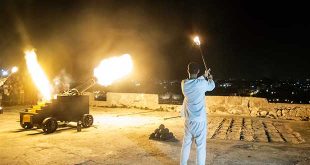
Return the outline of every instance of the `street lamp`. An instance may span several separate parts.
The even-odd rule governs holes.
[[[7,70],[2,70],[2,76],[8,76],[8,74],[9,74]]]
[[[11,73],[16,73],[18,71],[18,67],[17,66],[14,66],[13,68],[12,66]]]

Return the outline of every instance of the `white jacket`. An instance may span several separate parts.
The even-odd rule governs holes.
[[[193,121],[206,121],[206,111],[205,92],[207,91],[211,91],[215,88],[215,84],[213,80],[207,80],[202,76],[201,76],[196,79],[186,79],[181,82],[181,86],[184,97],[184,99],[181,111],[182,116],[182,112],[186,120]]]

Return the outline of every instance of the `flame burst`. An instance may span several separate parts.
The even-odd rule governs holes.
[[[94,75],[97,79],[97,82],[101,85],[106,86],[110,85],[115,81],[127,75],[132,71],[133,67],[133,65],[131,57],[129,54],[124,54],[124,55],[117,57],[113,57],[106,59],[105,59],[100,62],[99,66],[94,69]]]
[[[43,70],[39,64],[37,60],[37,56],[34,50],[28,50],[26,51],[25,52],[25,57],[28,71],[30,74],[32,79],[36,86],[43,98],[42,99],[43,101],[47,101],[51,100],[51,94],[52,88],[48,80],[48,79]]]
[[[200,44],[200,40],[198,36],[197,35],[194,39],[194,43],[199,46]]]

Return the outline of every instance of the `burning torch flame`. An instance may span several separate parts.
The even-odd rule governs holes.
[[[52,89],[47,77],[39,64],[37,60],[37,56],[34,50],[28,50],[26,51],[25,52],[25,56],[28,72],[30,73],[31,77],[37,88],[43,97],[42,100],[45,101],[49,101],[51,98],[51,93]]]
[[[119,79],[127,75],[132,71],[133,65],[131,57],[129,54],[124,54],[124,55],[117,57],[113,57],[106,59],[102,60],[99,65],[99,66],[94,69],[94,75],[97,79],[97,82],[101,85],[106,86],[111,85],[114,81]]]
[[[197,35],[194,39],[194,43],[199,46],[200,46],[200,40],[198,36]]]

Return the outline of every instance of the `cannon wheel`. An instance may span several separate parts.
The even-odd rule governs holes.
[[[49,117],[45,119],[44,120],[42,123],[42,128],[45,133],[51,133],[55,132],[58,127],[58,124],[56,119],[51,117]]]
[[[93,116],[89,114],[84,114],[82,120],[82,126],[86,128],[89,127],[93,124]]]
[[[21,127],[25,129],[32,129],[33,128],[33,124],[29,123],[20,123]]]

